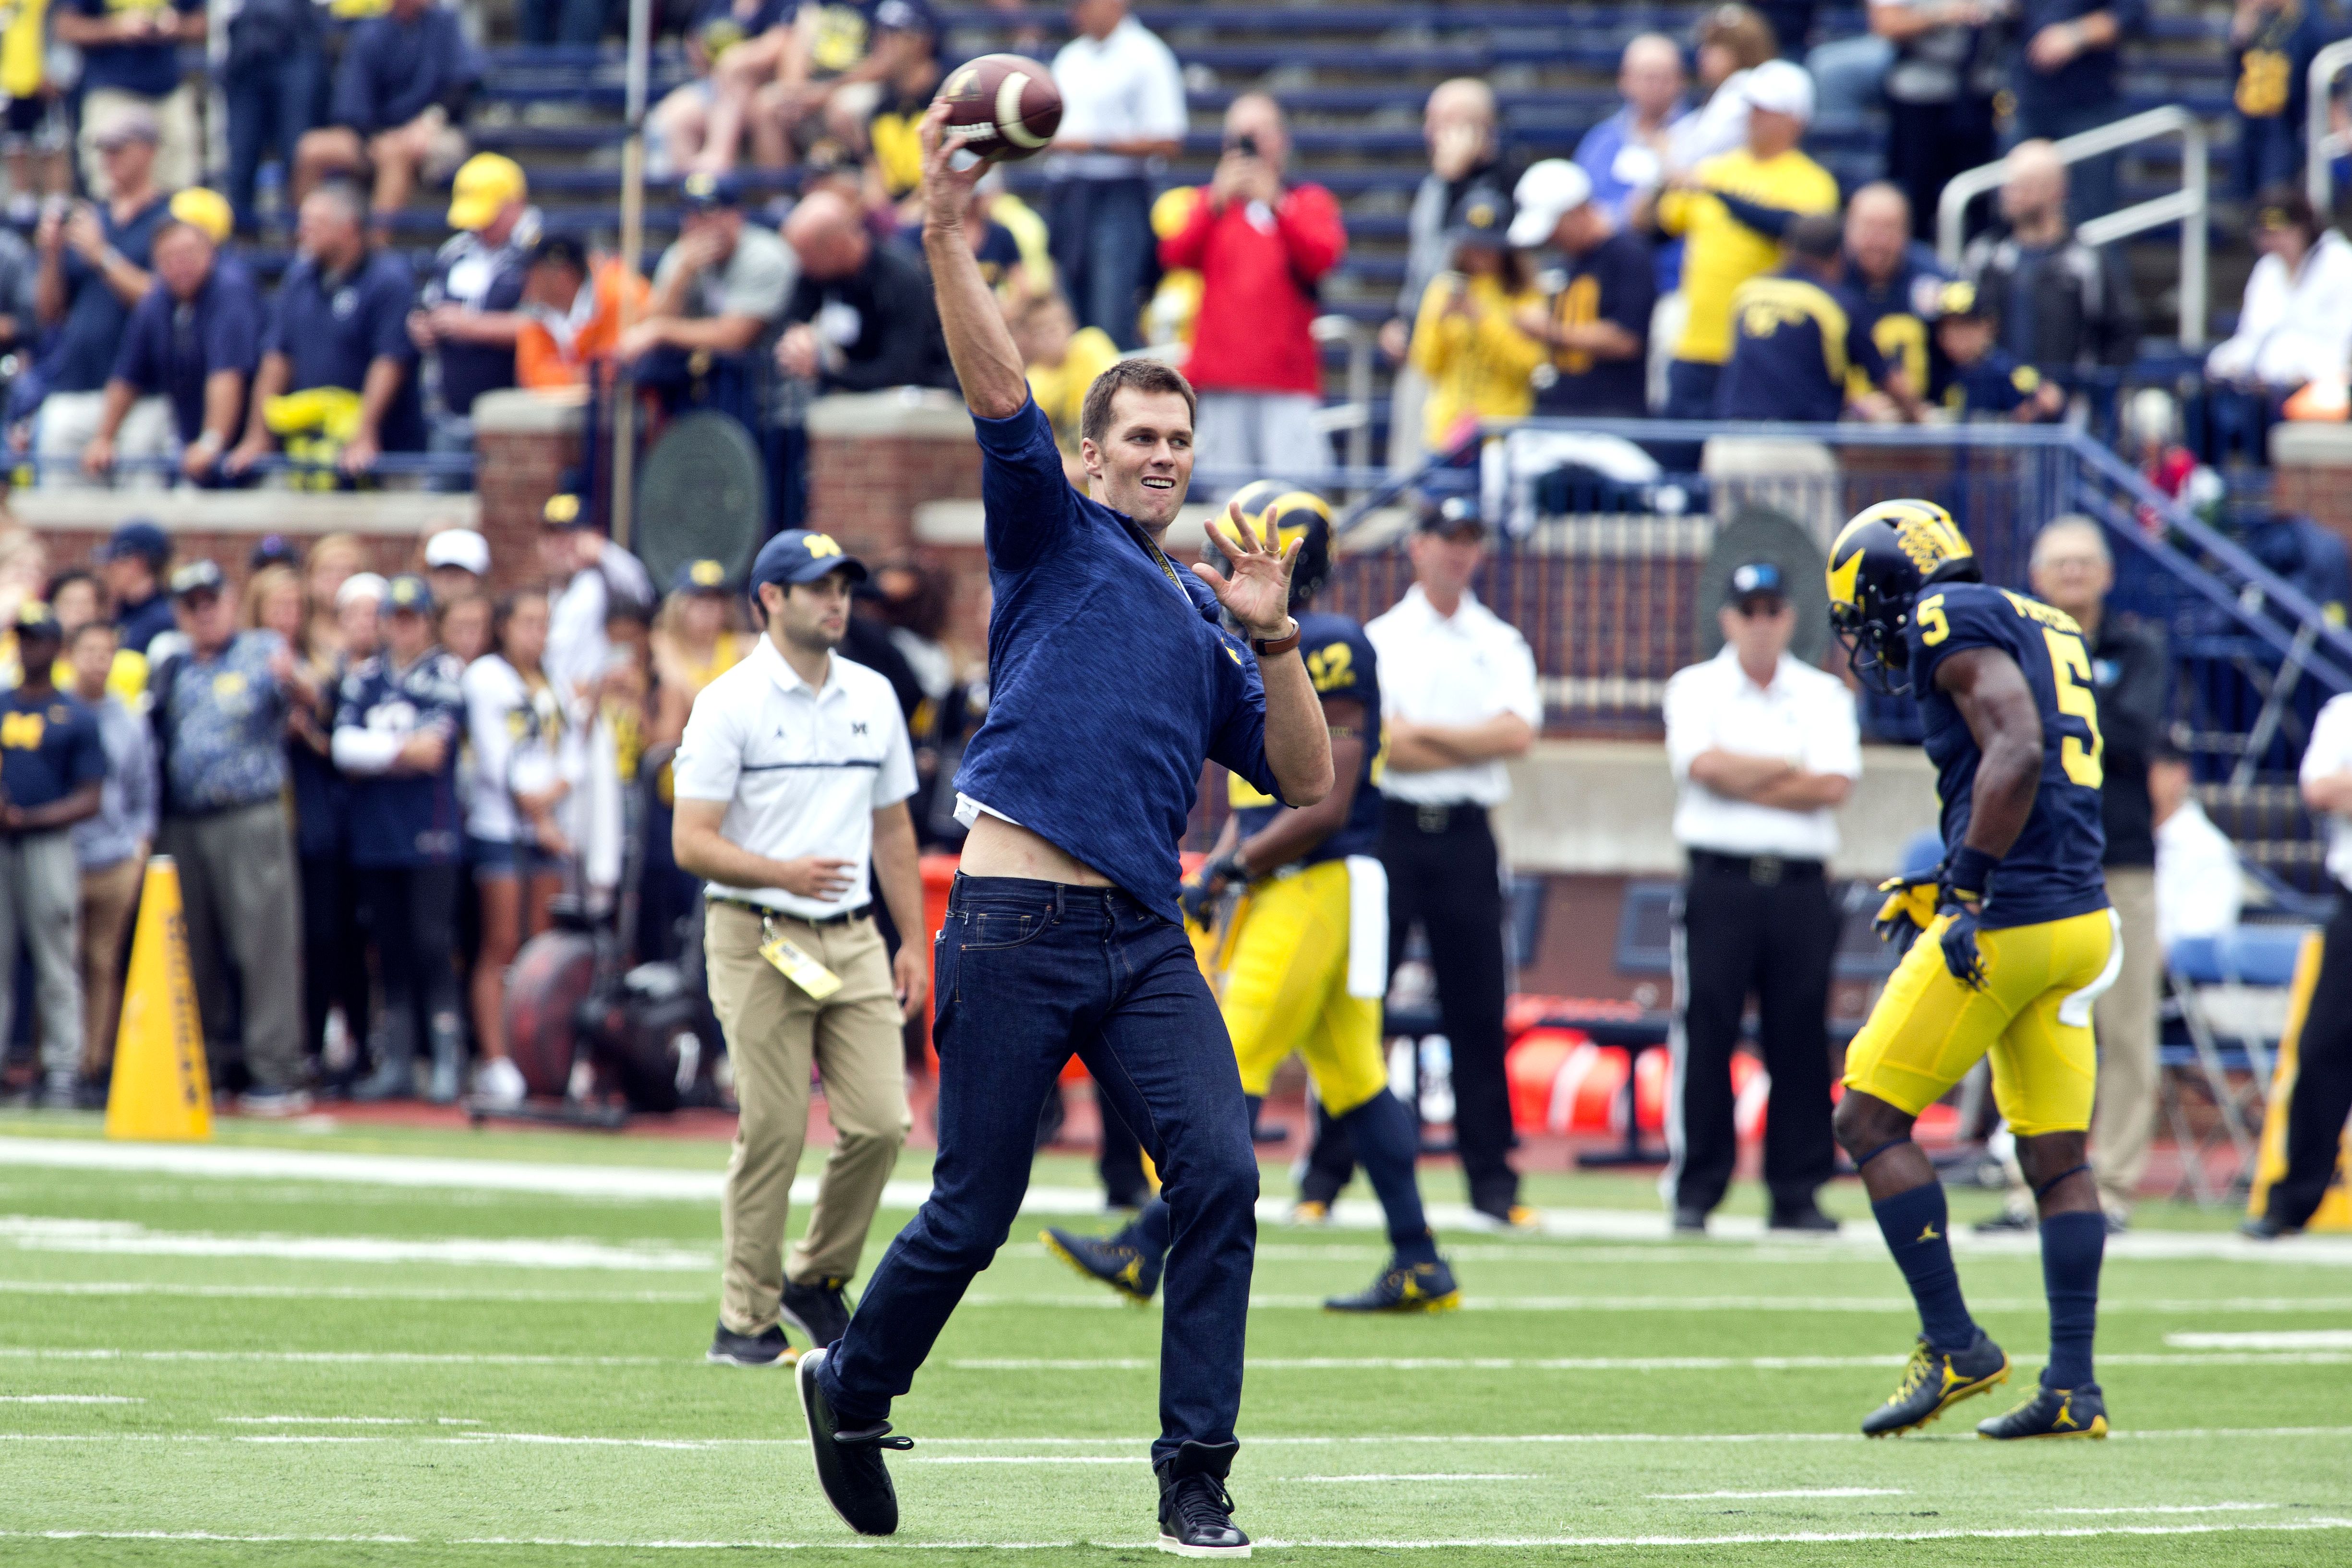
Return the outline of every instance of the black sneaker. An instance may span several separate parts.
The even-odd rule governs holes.
[[[1175,1456],[1154,1468],[1160,1485],[1160,1549],[1174,1555],[1204,1558],[1247,1558],[1251,1552],[1249,1538],[1232,1522],[1233,1500],[1223,1482],[1239,1445],[1233,1443],[1213,1446],[1187,1440]]]
[[[845,1277],[827,1276],[812,1285],[802,1285],[786,1279],[781,1296],[780,1313],[784,1322],[808,1337],[814,1348],[824,1348],[837,1341],[847,1331],[851,1309],[845,1295]]]
[[[2109,1430],[2101,1387],[2093,1382],[2067,1391],[2038,1385],[2032,1397],[2003,1415],[1978,1423],[1979,1437],[2001,1440],[2030,1438],[2106,1438]]]
[[[2008,1378],[2011,1364],[2004,1352],[1979,1328],[1969,1349],[1954,1355],[1933,1350],[1924,1337],[1919,1340],[1896,1393],[1862,1422],[1863,1435],[1873,1437],[1897,1435],[1927,1426],[1955,1402],[1984,1393]]]
[[[758,1335],[742,1334],[729,1329],[722,1321],[718,1324],[706,1358],[710,1363],[750,1367],[762,1367],[790,1363],[793,1355],[782,1326],[773,1324]]]
[[[1054,1227],[1039,1233],[1047,1250],[1084,1275],[1108,1285],[1138,1305],[1150,1303],[1161,1276],[1162,1260],[1127,1239],[1127,1231],[1109,1238],[1088,1236]]]
[[[2290,1225],[2270,1214],[2251,1217],[2240,1223],[2239,1233],[2250,1239],[2267,1241],[2298,1234],[2303,1228],[2296,1225]]]
[[[1977,1222],[1971,1228],[1974,1233],[1987,1235],[2010,1233],[2021,1234],[2032,1233],[2038,1229],[2038,1220],[2033,1209],[2013,1206],[2004,1209],[2000,1215]]]
[[[1461,1305],[1461,1291],[1447,1265],[1442,1260],[1408,1265],[1394,1260],[1363,1292],[1328,1299],[1324,1304],[1326,1311],[1349,1313],[1435,1312],[1454,1310]]]
[[[1708,1216],[1706,1210],[1694,1207],[1684,1206],[1675,1207],[1672,1222],[1672,1233],[1678,1236],[1703,1236],[1706,1234]]]
[[[803,1354],[796,1368],[796,1385],[807,1422],[817,1476],[828,1503],[846,1525],[859,1534],[883,1536],[894,1533],[899,1520],[895,1491],[881,1454],[882,1449],[905,1450],[914,1446],[912,1438],[893,1435],[887,1421],[865,1429],[840,1431],[816,1382],[815,1374],[829,1352],[820,1348]]]
[[[1773,1207],[1768,1220],[1768,1231],[1836,1234],[1840,1228],[1839,1222],[1821,1209],[1817,1204],[1809,1202],[1800,1207]]]

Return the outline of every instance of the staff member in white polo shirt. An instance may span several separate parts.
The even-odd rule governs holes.
[[[1674,952],[1676,994],[1667,1123],[1670,1164],[1661,1184],[1678,1233],[1702,1232],[1732,1178],[1737,1149],[1729,1063],[1749,995],[1757,997],[1763,1058],[1770,1082],[1763,1159],[1772,1229],[1834,1231],[1814,1197],[1833,1169],[1826,1011],[1838,925],[1824,871],[1839,842],[1833,810],[1846,800],[1862,766],[1853,698],[1840,680],[1788,654],[1797,619],[1777,565],[1757,561],[1734,570],[1719,617],[1726,645],[1717,657],[1676,673],[1664,698],[1668,758],[1680,792],[1673,831],[1689,853],[1691,871],[1676,913]]]
[[[898,931],[924,929],[917,842],[906,801],[917,787],[909,741],[893,688],[880,674],[833,653],[847,628],[852,587],[867,570],[823,533],[786,530],[761,549],[749,579],[765,629],[753,652],[697,696],[675,759],[674,854],[680,868],[707,880],[705,942],[710,998],[731,1052],[740,1113],[722,1202],[724,1257],[720,1313],[709,1360],[744,1365],[774,1364],[789,1352],[780,1316],[820,1347],[838,1339],[849,1322],[843,1287],[855,1273],[876,1209],[910,1123],[904,1084],[901,1025],[927,998],[929,956],[919,941],[902,945],[894,967],[870,914],[868,862]],[[783,1252],[790,1191],[805,1140],[812,1061],[821,1075],[835,1136],[803,1239]]]
[[[1473,1209],[1503,1228],[1532,1228],[1538,1217],[1519,1201],[1518,1176],[1508,1160],[1514,1139],[1504,1061],[1505,963],[1500,859],[1487,815],[1510,794],[1505,760],[1528,752],[1542,716],[1533,656],[1522,635],[1482,605],[1469,586],[1484,559],[1486,536],[1475,502],[1458,498],[1425,509],[1408,547],[1417,580],[1399,604],[1364,627],[1379,658],[1387,746],[1381,856],[1390,883],[1390,968],[1392,975],[1413,925],[1423,926],[1429,946],[1444,1032],[1452,1047],[1456,1138]]]

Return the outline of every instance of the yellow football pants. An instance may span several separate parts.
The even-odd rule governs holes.
[[[1389,1086],[1381,1044],[1382,1002],[1348,994],[1350,929],[1349,872],[1344,861],[1332,861],[1255,884],[1242,900],[1222,948],[1221,1010],[1234,1043],[1244,1092],[1265,1095],[1275,1070],[1294,1050],[1305,1059],[1322,1103],[1334,1117],[1349,1112]]]
[[[2122,958],[2114,912],[2104,909],[2061,920],[1978,933],[1986,983],[1973,990],[1949,972],[1939,942],[1950,917],[1937,918],[1909,949],[1847,1052],[1844,1084],[1915,1115],[1939,1098],[1990,1051],[1996,1103],[2015,1134],[2026,1136],[2089,1128],[2096,1078],[2092,1003],[2113,983]]]

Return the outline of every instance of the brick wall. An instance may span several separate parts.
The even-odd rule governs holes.
[[[487,394],[476,402],[477,488],[480,508],[479,528],[490,545],[494,589],[500,592],[541,580],[536,546],[546,499],[562,490],[564,473],[581,464],[583,411],[576,405],[559,404],[529,392],[510,391]]]
[[[808,526],[835,535],[848,550],[871,561],[903,554],[914,544],[914,509],[925,501],[979,497],[981,456],[961,402],[948,395],[888,392],[827,396],[812,404],[808,417]]]

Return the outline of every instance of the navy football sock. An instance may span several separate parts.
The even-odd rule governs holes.
[[[2042,1382],[2048,1387],[2071,1390],[2094,1382],[2093,1348],[2097,1306],[2098,1286],[2106,1229],[2104,1215],[2095,1212],[2068,1212],[2042,1219],[2040,1228],[2042,1255],[2050,1323],[2050,1354]]]
[[[1171,1243],[1171,1212],[1168,1204],[1160,1197],[1155,1197],[1149,1200],[1121,1234],[1123,1238],[1143,1249],[1155,1260],[1164,1259]]]
[[[1406,1264],[1436,1261],[1437,1250],[1426,1220],[1415,1177],[1419,1134],[1411,1112],[1394,1094],[1384,1090],[1337,1119],[1351,1138],[1359,1158],[1382,1206],[1398,1260]]]
[[[1938,1182],[1932,1181],[1873,1205],[1874,1213],[1895,1262],[1905,1274],[1919,1310],[1923,1332],[1931,1348],[1954,1354],[1970,1346],[1978,1332],[1964,1302],[1949,1249],[1947,1198]]]

